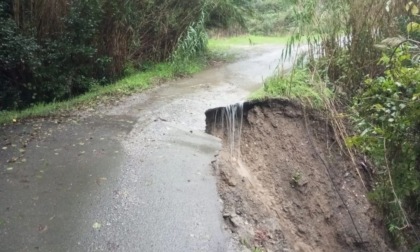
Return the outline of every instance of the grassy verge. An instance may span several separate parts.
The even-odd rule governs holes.
[[[241,36],[221,39],[210,39],[208,47],[209,52],[204,59],[194,60],[180,64],[163,63],[154,65],[145,71],[139,72],[135,72],[124,78],[112,84],[105,86],[93,86],[90,91],[84,94],[65,101],[37,104],[24,110],[6,111],[0,111],[0,125],[13,123],[28,118],[32,118],[50,116],[56,114],[62,114],[66,112],[94,105],[101,101],[114,100],[119,97],[144,90],[148,88],[155,83],[163,80],[167,80],[175,77],[192,74],[201,71],[210,61],[233,61],[237,58],[237,54],[229,50],[231,47],[241,45],[249,45],[249,38],[255,44],[285,44],[289,37],[274,37],[252,36]]]
[[[308,104],[314,107],[320,107],[324,104],[323,102],[330,97],[332,93],[326,86],[324,82],[304,68],[295,68],[290,73],[283,75],[275,75],[265,80],[263,87],[250,95],[249,99],[254,100],[262,100],[270,98],[285,98],[294,100],[298,100],[306,104]]]
[[[90,91],[84,94],[68,100],[64,101],[48,103],[49,104],[38,104],[26,109],[18,111],[0,111],[0,125],[12,123],[24,119],[48,116],[62,113],[83,107],[91,106],[99,102],[117,98],[122,96],[127,95],[144,90],[148,88],[155,83],[163,80],[167,80],[179,76],[191,74],[201,71],[205,66],[205,62],[202,60],[196,60],[188,62],[183,62],[182,66],[177,64],[165,63],[157,64],[145,71],[134,73],[112,84],[105,86],[93,86]]]
[[[209,41],[209,48],[214,50],[217,49],[228,49],[234,46],[258,45],[263,44],[286,44],[290,37],[289,36],[273,37],[262,36],[246,35],[243,35],[234,37],[216,38],[211,38]]]

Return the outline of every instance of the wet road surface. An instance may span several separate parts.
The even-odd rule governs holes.
[[[126,98],[116,106],[103,108],[81,113],[65,120],[40,120],[30,123],[5,127],[0,132],[0,251],[213,251],[236,251],[235,245],[225,229],[221,215],[222,203],[217,195],[216,180],[210,165],[221,146],[220,140],[204,133],[205,125],[204,111],[213,107],[223,106],[243,100],[254,90],[258,88],[264,78],[272,74],[279,62],[282,46],[256,46],[245,49],[247,57],[235,63],[209,69],[192,77],[166,83],[143,93]]]

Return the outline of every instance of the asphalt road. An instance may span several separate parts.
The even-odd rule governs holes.
[[[221,146],[220,140],[204,133],[205,125],[204,111],[213,107],[224,106],[245,99],[249,93],[259,87],[263,79],[275,71],[282,48],[277,46],[256,46],[242,49],[247,56],[235,63],[213,68],[188,78],[169,82],[140,94],[126,98],[114,106],[106,106],[81,112],[64,120],[37,120],[23,124],[4,127],[0,131],[0,251],[212,251],[237,251],[238,249],[225,228],[221,215],[222,204],[217,193],[216,179],[210,166]]]

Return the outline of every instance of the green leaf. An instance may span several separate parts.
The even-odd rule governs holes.
[[[416,22],[410,22],[407,26],[407,32],[410,32],[408,33],[413,32],[420,31],[420,25]]]
[[[366,135],[370,130],[368,127],[367,129],[366,129],[362,132],[360,136],[362,136],[362,137]]]
[[[405,8],[407,12],[410,10],[411,5],[413,5],[413,3],[411,0],[410,2],[406,4]]]
[[[371,107],[377,111],[380,111],[384,109],[384,107],[380,104],[376,104]]]
[[[419,11],[418,7],[416,5],[412,5],[411,10],[411,14],[414,15],[418,15]]]
[[[407,12],[411,12],[412,15],[418,15],[419,11],[418,7],[411,1],[406,5],[406,10]]]

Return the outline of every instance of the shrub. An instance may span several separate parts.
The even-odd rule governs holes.
[[[358,134],[347,141],[350,146],[356,146],[366,154],[373,158],[376,164],[379,184],[371,194],[371,198],[386,212],[386,223],[389,229],[399,243],[404,242],[403,236],[400,231],[406,229],[411,232],[414,227],[410,224],[418,222],[420,214],[420,101],[420,65],[412,60],[411,55],[405,50],[397,50],[395,55],[391,58],[385,55],[381,58],[381,63],[388,68],[382,76],[366,79],[361,94],[355,98],[353,107],[355,121],[357,126]]]
[[[214,8],[222,6],[217,2],[231,4],[231,1],[221,0],[204,1],[200,0],[188,1],[104,0],[77,0],[73,1],[59,0],[32,1],[8,0],[0,3],[0,110],[26,107],[33,103],[65,99],[82,93],[90,89],[93,84],[105,84],[134,70],[126,71],[130,65],[143,69],[149,63],[168,60],[176,49],[178,57],[188,56],[187,52],[195,55],[207,45],[203,22]]]
[[[10,17],[7,11],[7,5],[3,3],[0,3],[0,87],[0,110],[6,108],[15,108],[21,105],[22,103],[34,100],[35,92],[32,92],[35,87],[33,81],[33,73],[40,67],[41,63],[40,59],[37,56],[39,50],[39,46],[33,37],[23,35],[20,33],[16,24]]]

